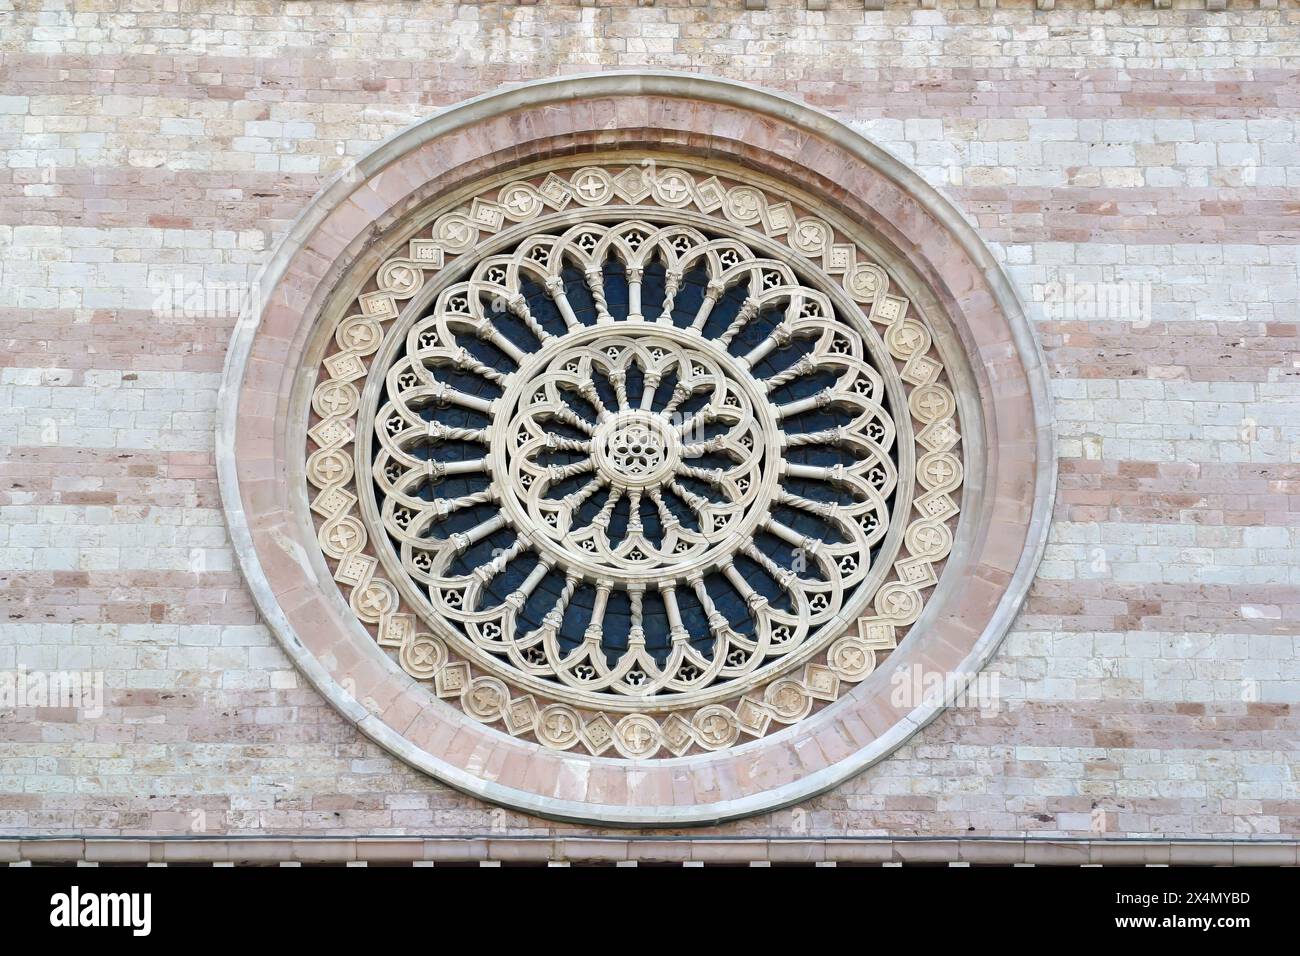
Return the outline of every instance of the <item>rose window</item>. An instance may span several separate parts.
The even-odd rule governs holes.
[[[1056,470],[1045,363],[1012,283],[971,222],[906,165],[828,115],[744,84],[677,73],[611,71],[513,86],[445,109],[388,140],[322,189],[269,257],[228,349],[216,441],[221,495],[239,567],[263,620],[305,679],[370,741],[446,785],[527,814],[602,825],[669,826],[720,822],[791,805],[872,767],[950,705],[932,689],[960,691],[989,664],[1020,610],[1047,542]]]

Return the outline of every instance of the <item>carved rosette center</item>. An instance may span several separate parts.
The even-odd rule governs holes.
[[[661,416],[636,411],[620,412],[599,427],[593,439],[593,448],[600,474],[608,483],[628,489],[660,488],[672,473],[680,456],[678,439],[671,425]]]

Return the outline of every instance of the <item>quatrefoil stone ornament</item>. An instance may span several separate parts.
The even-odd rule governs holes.
[[[444,112],[393,141],[321,194],[269,269],[257,313],[234,334],[219,448],[231,531],[259,607],[303,673],[361,730],[410,763],[486,799],[551,816],[619,824],[702,822],[760,812],[821,790],[879,758],[942,708],[896,699],[909,667],[972,676],[992,653],[1030,579],[1050,507],[1050,430],[1041,426],[1042,371],[1022,313],[970,227],[922,182],[826,117],[752,90],[700,78],[609,74],[523,87]],[[793,142],[806,143],[807,170],[788,159]],[[488,148],[504,134],[513,142],[508,159]],[[660,148],[650,141],[664,125],[680,127]]]

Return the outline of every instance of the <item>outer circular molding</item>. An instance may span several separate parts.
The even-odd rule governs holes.
[[[346,718],[399,758],[470,794],[539,815],[617,825],[677,825],[716,822],[789,805],[834,786],[885,756],[940,712],[942,704],[895,705],[889,693],[901,668],[920,668],[962,685],[985,665],[1013,620],[1044,550],[1055,484],[1048,393],[1041,355],[1012,285],[962,215],[914,173],[835,119],[784,97],[716,79],[667,73],[605,73],[538,82],[486,95],[447,110],[391,138],[327,186],[293,224],[260,273],[257,295],[232,336],[223,380],[218,428],[218,472],[229,525],[245,578],[264,618],[302,672]],[[380,397],[352,386],[363,374],[342,365],[382,349],[372,322],[343,319],[344,302],[379,301],[384,320],[425,306],[421,255],[463,254],[488,234],[545,212],[547,184],[585,153],[594,157],[585,178],[567,180],[582,205],[630,201],[643,184],[655,203],[688,227],[715,187],[730,222],[751,231],[764,255],[816,254],[843,286],[835,293],[881,324],[881,354],[905,357],[922,331],[935,359],[889,386],[892,415],[916,420],[939,449],[959,440],[929,427],[959,421],[965,464],[944,452],[902,451],[901,472],[953,489],[953,469],[964,470],[959,521],[891,532],[891,547],[943,555],[937,585],[929,563],[925,604],[905,581],[871,585],[905,636],[873,670],[854,641],[813,648],[812,671],[778,675],[755,707],[765,715],[761,732],[737,719],[736,701],[701,700],[673,732],[635,708],[608,726],[616,751],[589,736],[573,706],[544,699],[526,715],[529,736],[507,734],[510,687],[497,677],[457,670],[474,688],[452,687],[462,706],[445,701],[455,641],[420,640],[385,608],[402,597],[394,585],[367,589],[377,558],[344,567],[354,535],[376,525],[378,502],[360,502],[360,518],[341,518],[348,495],[320,475],[351,474],[355,460],[334,452],[353,438],[344,416]],[[594,466],[620,487],[649,495],[684,465],[676,433],[650,410],[632,409],[624,420],[592,427]],[[681,163],[620,184],[603,169],[610,157]],[[890,282],[926,323],[907,327],[881,310]],[[720,378],[745,379],[745,403],[760,401],[761,389],[719,352]],[[799,205],[827,213],[790,230]],[[871,252],[871,265],[845,265],[854,245]],[[655,359],[689,337],[668,329]],[[825,295],[809,291],[782,300],[789,310]],[[691,173],[734,170],[736,186]],[[494,183],[508,191],[494,204],[476,198]],[[793,205],[763,198],[764,185],[792,196]],[[321,361],[331,355],[339,375],[321,378]],[[309,427],[316,459],[303,463]],[[327,344],[345,333],[351,352]],[[952,390],[929,385],[942,371]],[[511,310],[529,318],[516,295]]]

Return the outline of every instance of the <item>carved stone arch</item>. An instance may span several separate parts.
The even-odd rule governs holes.
[[[720,80],[664,73],[612,73],[527,84],[458,105],[394,137],[329,185],[299,217],[262,271],[259,296],[233,335],[218,430],[221,487],[240,562],[265,619],[304,674],[350,721],[397,756],[464,791],[532,813],[621,825],[704,823],[769,810],[823,791],[880,759],[942,710],[943,702],[892,693],[911,667],[966,681],[987,662],[1015,615],[1043,550],[1055,478],[1042,359],[1011,285],[967,222],[915,174],[834,119],[784,98]]]

